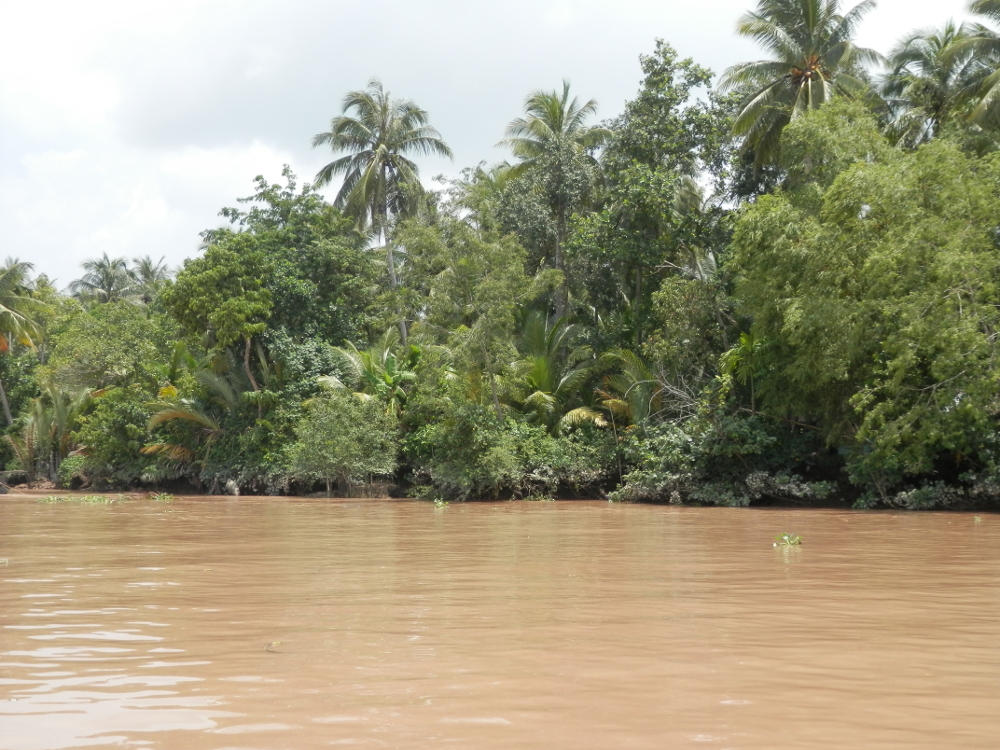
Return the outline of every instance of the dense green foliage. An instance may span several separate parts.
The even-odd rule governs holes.
[[[358,397],[340,388],[312,401],[297,429],[297,439],[291,450],[291,472],[300,480],[323,480],[329,495],[332,484],[336,482],[348,489],[373,477],[391,475],[396,467],[396,419],[393,411],[386,411],[383,404],[374,398]]]
[[[769,59],[733,67],[713,92],[713,74],[661,42],[640,59],[640,90],[616,118],[597,123],[597,104],[563,87],[532,92],[502,133],[514,163],[475,166],[435,193],[421,186],[414,155],[451,153],[425,111],[374,82],[346,96],[341,114],[313,142],[337,153],[316,179],[346,178],[332,204],[285,169],[283,185],[257,178],[255,194],[220,212],[229,225],[204,231],[202,252],[173,273],[150,258],[90,260],[65,295],[13,259],[0,272],[0,399],[9,416],[2,459],[38,480],[89,485],[173,485],[211,492],[329,492],[374,483],[433,500],[606,495],[615,500],[728,505],[834,502],[916,508],[986,506],[1000,502],[1000,446],[997,351],[1000,311],[1000,150],[996,113],[1000,41],[986,24],[909,33],[885,59],[852,43],[870,1],[842,11],[838,0],[761,0],[737,30],[764,45]],[[971,9],[995,22],[997,3],[980,0]]]

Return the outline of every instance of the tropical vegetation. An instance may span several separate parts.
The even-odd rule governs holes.
[[[639,59],[637,92],[618,114],[603,121],[583,82],[535,90],[495,133],[510,161],[471,166],[433,190],[420,180],[421,159],[452,156],[429,113],[410,100],[393,96],[377,79],[349,95],[314,145],[332,148],[334,159],[304,184],[287,168],[277,182],[257,176],[250,195],[221,210],[224,225],[205,229],[199,253],[175,270],[150,257],[89,259],[65,290],[17,258],[0,267],[0,404],[4,412],[3,477],[53,486],[215,493],[328,494],[382,489],[441,502],[485,498],[592,497],[680,504],[849,503],[859,507],[956,508],[1000,505],[1000,94],[1000,4],[978,0],[968,8],[981,21],[912,31],[884,56],[856,45],[856,35],[874,0],[848,7],[837,0],[761,0],[741,20],[736,32],[760,44],[763,59],[732,66],[720,78],[659,40]]]

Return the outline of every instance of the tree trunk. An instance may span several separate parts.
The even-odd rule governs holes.
[[[395,267],[393,250],[388,235],[388,195],[381,208],[381,226],[378,228],[380,237],[383,239],[386,251],[387,267],[391,287],[394,291],[398,289],[399,285]],[[400,332],[402,345],[406,347],[408,339],[408,334],[405,317],[399,320],[398,325]],[[383,167],[383,185],[386,185],[387,177]]]
[[[504,420],[504,416],[498,396],[495,378],[491,372],[489,375],[490,379],[492,400],[497,414],[498,422],[502,425]]]
[[[718,300],[716,298],[713,303],[714,311],[717,323],[720,329],[722,340],[723,350],[728,350],[730,347],[725,325],[721,311],[718,304]]]
[[[641,330],[641,314],[642,288],[642,267],[637,262],[635,272],[635,292],[633,304],[633,320],[635,331],[635,345],[637,353],[642,341]]]
[[[386,234],[385,239],[385,244],[387,256],[387,262],[388,270],[391,286],[394,290],[398,289],[398,281],[395,270],[394,257],[392,248]],[[405,317],[398,320],[398,327],[400,332],[402,345],[406,347],[408,339],[408,334]]]
[[[259,393],[259,387],[253,375],[250,363],[251,337],[244,336],[245,341],[244,360],[244,369],[247,376],[255,393]],[[258,412],[258,419],[262,419],[263,415],[263,406],[259,399],[257,404]]]
[[[384,236],[387,259],[388,272],[392,289],[397,290],[399,285],[395,270],[394,255],[387,233]],[[398,325],[401,337],[402,346],[406,346],[408,339],[408,334],[405,317],[398,320]]]
[[[561,205],[557,211],[554,263],[556,269],[563,273],[563,277],[556,295],[556,318],[561,319],[566,315],[568,304],[568,278],[565,270],[562,249],[565,233],[565,211]]]
[[[383,233],[382,236],[387,255],[387,266],[391,287],[394,289],[398,288],[398,281],[395,270],[394,255],[387,233]]]
[[[12,416],[7,395],[3,386],[2,380],[0,380],[0,401],[2,404],[4,415],[7,422],[8,426],[13,426],[13,421]]]
[[[255,392],[259,392],[259,387],[253,375],[250,363],[251,339],[249,336],[244,336],[245,343],[244,360],[244,369],[252,387]]]
[[[496,380],[491,368],[485,346],[481,346],[481,350],[484,357],[484,366],[490,381],[492,402],[494,406],[499,424],[502,425],[504,421],[504,416],[501,404],[499,400],[496,384]]]

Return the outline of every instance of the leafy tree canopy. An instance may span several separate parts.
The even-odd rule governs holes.
[[[760,390],[770,408],[783,415],[815,414],[830,443],[853,447],[855,478],[882,484],[934,470],[942,455],[958,456],[969,470],[997,460],[981,450],[997,411],[995,370],[1000,264],[995,227],[1000,226],[999,163],[994,157],[980,160],[964,155],[955,145],[940,140],[908,153],[884,148],[875,122],[849,106],[828,108],[789,125],[789,144],[808,143],[814,164],[801,167],[817,180],[759,200],[738,221],[729,267],[736,277],[736,295],[758,338],[769,344]]]

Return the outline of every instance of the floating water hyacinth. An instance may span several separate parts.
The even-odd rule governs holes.
[[[777,536],[772,546],[776,548],[778,547],[795,546],[801,545],[802,540],[800,536],[787,533]]]
[[[38,502],[45,503],[71,503],[94,504],[111,504],[127,500],[126,496],[120,494],[112,497],[101,495],[67,496],[58,496],[54,495],[40,498]]]

